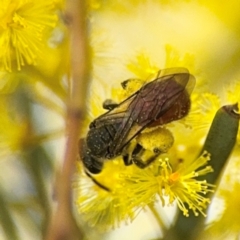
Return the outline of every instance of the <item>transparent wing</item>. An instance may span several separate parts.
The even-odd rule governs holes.
[[[109,153],[114,156],[121,153],[122,149],[137,135],[145,128],[154,125],[161,125],[182,118],[188,113],[190,106],[190,94],[194,87],[195,81],[194,77],[190,75],[187,69],[181,68],[176,68],[172,69],[165,69],[158,72],[156,76],[156,79],[146,84],[138,91],[122,102],[115,108],[98,117],[93,123],[95,127],[105,126],[113,124],[121,119],[121,122],[118,126],[111,142],[109,142],[108,149]]]

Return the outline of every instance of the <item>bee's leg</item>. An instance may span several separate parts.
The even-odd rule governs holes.
[[[136,141],[132,140],[133,141],[129,141],[131,142],[127,144],[123,150],[122,155],[125,167],[126,166],[128,166],[133,164],[132,157],[132,153],[136,147],[137,144]]]
[[[132,164],[133,162],[131,158],[130,160],[129,154],[125,154],[127,155],[123,155],[123,159],[125,166],[133,165]]]
[[[110,189],[107,187],[98,182],[92,175],[85,170],[86,175],[90,178],[91,178],[92,181],[98,186],[106,191],[110,192]]]
[[[142,157],[145,150],[144,149],[140,144],[137,144],[132,154],[132,160],[138,167],[143,169],[144,168],[145,168],[151,164],[156,158],[160,153],[156,154],[155,154],[149,158],[145,161],[144,161],[140,158]]]
[[[135,85],[136,82],[138,86],[140,83],[141,87],[144,83],[144,81],[140,79],[136,79],[130,78],[132,79],[123,80],[125,81],[121,82],[121,85],[124,90],[127,90],[129,87],[129,83],[130,85],[133,84]]]
[[[127,88],[128,82],[131,80],[129,79],[126,80],[122,82],[121,83],[122,88],[125,89]]]
[[[102,105],[104,109],[108,110],[112,110],[118,106],[118,104],[114,101],[111,99],[106,99],[103,103]]]
[[[137,166],[138,167],[142,169],[147,167],[148,166],[155,160],[157,156],[154,156],[150,158],[146,161],[144,161],[136,155],[137,156],[132,156],[132,160]]]

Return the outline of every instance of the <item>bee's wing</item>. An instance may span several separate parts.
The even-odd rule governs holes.
[[[111,136],[109,141],[106,146],[106,150],[102,150],[108,152],[108,156],[106,157],[110,157],[118,155],[118,149],[116,149],[116,146],[121,146],[123,142],[124,146],[129,142],[125,142],[124,140],[127,136],[134,123],[133,119],[130,117],[130,113],[128,110],[130,103],[134,100],[137,95],[138,91],[128,98],[122,102],[115,108],[98,117],[91,123],[90,128],[93,127],[97,129],[98,128],[102,128],[106,129],[110,136]],[[119,148],[122,149],[122,147]]]
[[[175,69],[166,69],[161,71],[160,70],[158,74],[160,77],[153,81],[145,85],[139,92],[134,101],[130,104],[129,109],[132,113],[132,117],[137,121],[139,125],[144,126],[148,125],[157,120],[166,113],[174,106],[174,112],[170,113],[173,120],[169,119],[169,122],[174,120],[179,119],[184,116],[179,115],[181,113],[180,109],[186,105],[190,105],[190,95],[194,87],[195,83],[195,78],[189,74],[188,70],[183,68],[177,68]],[[182,114],[188,114],[183,112],[182,112]],[[167,123],[166,121],[161,124]]]
[[[92,124],[96,127],[98,127],[107,124],[111,124],[111,122],[115,121],[118,119],[123,119],[128,118],[129,114],[128,112],[128,108],[130,104],[136,96],[137,95],[139,91],[137,91],[129,97],[123,101],[116,107],[113,109],[112,109],[101,115],[92,122]]]
[[[189,100],[189,95],[194,85],[190,79],[190,74],[186,69],[178,68],[176,69],[166,69],[158,72],[157,79],[144,85],[141,89],[122,102],[115,108],[102,115],[94,121],[96,127],[101,125],[113,123],[121,119],[121,123],[114,136],[113,141],[109,145],[109,153],[114,156],[121,152],[124,147],[137,135],[145,128],[149,126],[163,116],[178,100],[178,99],[183,93],[188,95],[187,99]],[[181,106],[181,102],[177,105]],[[173,119],[174,120],[180,117]]]
[[[122,148],[128,143],[145,128],[162,118],[163,119],[158,124],[165,124],[167,123],[183,117],[187,114],[190,106],[190,101],[189,97],[195,85],[195,80],[193,76],[189,74],[188,69],[179,68],[174,69],[167,69],[158,72],[158,78],[142,87],[135,96],[129,103],[126,116],[123,121],[121,126],[115,136],[111,151],[117,152],[121,152]],[[187,105],[187,110],[183,108]],[[167,118],[163,118],[166,113]],[[171,108],[173,112],[170,112]]]

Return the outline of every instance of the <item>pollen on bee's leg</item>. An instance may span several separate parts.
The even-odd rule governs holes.
[[[174,138],[170,130],[160,127],[156,127],[143,133],[137,137],[137,142],[145,149],[152,151],[154,151],[154,149],[158,149],[160,153],[166,153],[172,146],[174,142]]]

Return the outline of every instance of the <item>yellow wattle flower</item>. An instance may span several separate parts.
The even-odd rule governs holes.
[[[168,157],[157,159],[148,169],[135,169],[129,174],[122,174],[122,181],[126,181],[125,186],[127,193],[131,193],[131,199],[135,199],[132,207],[141,207],[156,199],[157,194],[160,198],[163,206],[171,204],[175,201],[184,215],[189,216],[189,208],[193,211],[195,215],[202,214],[205,216],[204,210],[210,201],[209,199],[204,197],[205,194],[213,191],[213,185],[208,184],[206,181],[198,181],[196,177],[212,172],[214,170],[206,164],[210,159],[209,154],[205,153],[203,155],[194,161],[190,165],[182,163],[174,172],[171,166]],[[202,168],[201,171],[197,169]]]
[[[27,143],[27,139],[30,133],[28,127],[29,129],[28,123],[26,119],[21,119],[17,114],[13,114],[13,112],[9,111],[9,105],[7,104],[7,100],[3,98],[1,98],[0,111],[1,111],[0,126],[0,150],[1,154],[0,155],[5,156],[14,152],[20,151],[25,147]]]
[[[13,65],[19,70],[26,64],[30,65],[35,64],[37,59],[41,54],[40,50],[46,40],[46,30],[55,26],[56,24],[57,17],[55,13],[53,2],[51,1],[23,0],[16,1],[6,0],[1,1],[0,18],[0,44],[1,48],[0,59],[0,68],[11,72]]]
[[[116,159],[104,162],[104,167],[101,173],[92,176],[98,183],[109,189],[109,191],[104,190],[83,173],[81,165],[78,174],[81,177],[75,182],[76,196],[76,203],[79,211],[91,225],[95,225],[104,229],[119,226],[122,221],[132,221],[137,215],[141,211],[153,203],[160,198],[162,205],[170,205],[176,203],[185,216],[189,216],[189,209],[191,209],[195,215],[201,214],[206,216],[205,211],[210,199],[204,196],[208,193],[213,191],[213,185],[209,184],[205,181],[199,181],[196,177],[207,174],[213,171],[208,164],[210,157],[209,153],[205,153],[201,156],[193,161],[189,161],[188,150],[186,146],[183,156],[184,161],[176,161],[180,159],[178,147],[174,143],[175,136],[178,136],[177,125],[171,123],[164,126],[146,129],[133,140],[127,149],[132,153],[136,144],[139,144],[145,149],[141,156],[143,162],[148,160],[153,156],[153,152],[157,149],[161,152],[154,160],[148,168],[141,169],[135,165],[128,166],[124,166],[122,156],[117,157]],[[114,101],[116,98],[120,102],[138,90],[148,80],[130,79],[124,88],[113,89],[112,93]],[[97,110],[93,99],[93,111]],[[181,129],[187,129],[183,125]],[[101,203],[98,207],[99,200]],[[175,155],[172,154],[175,150]],[[170,156],[168,152],[171,152]]]
[[[151,63],[150,58],[145,54],[141,52],[136,56],[136,60],[135,61],[131,61],[127,64],[126,65],[127,69],[141,79],[145,79],[149,77],[149,75],[156,73],[158,70],[158,66],[157,68],[156,64]]]
[[[185,120],[189,126],[190,125],[193,128],[199,130],[206,130],[210,125],[213,119],[215,114],[220,107],[221,105],[219,96],[216,96],[218,95],[207,92],[199,94],[200,93],[193,93],[191,96],[191,110],[187,117],[186,116]],[[199,118],[200,114],[202,116],[200,121],[199,122]]]
[[[82,164],[78,162],[77,167],[76,179],[74,182],[74,187],[76,194],[75,202],[78,210],[81,214],[84,220],[91,226],[93,226],[102,231],[105,231],[114,228],[119,227],[123,221],[127,223],[128,222],[133,220],[136,215],[134,209],[128,207],[128,203],[124,194],[124,189],[118,182],[119,176],[121,172],[126,168],[122,163],[120,159],[105,163],[105,171],[98,175],[93,176],[97,181],[110,189],[110,191],[106,191],[98,186],[87,176],[83,173]]]

